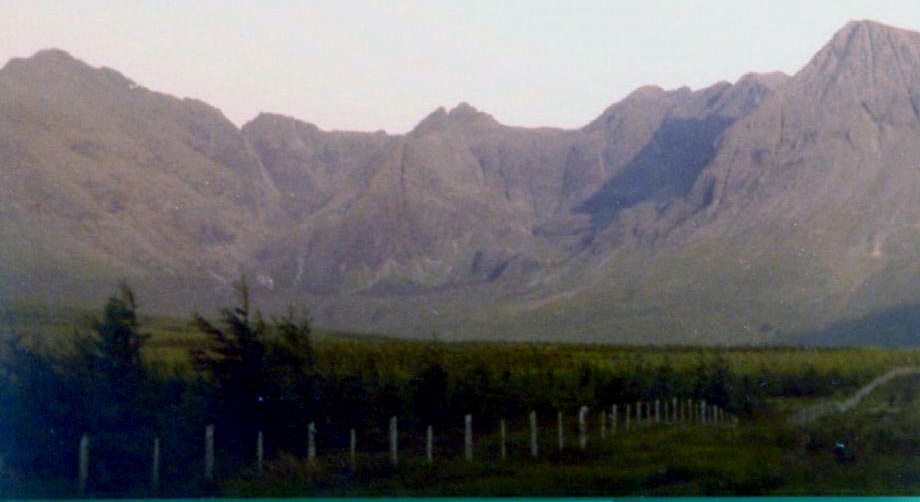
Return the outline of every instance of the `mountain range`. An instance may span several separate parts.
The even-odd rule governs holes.
[[[254,286],[257,299],[269,313],[289,303],[308,306],[317,325],[344,330],[459,339],[553,340],[643,344],[843,343],[917,345],[920,316],[907,315],[920,299],[920,34],[868,21],[849,23],[795,75],[753,73],[699,90],[641,87],[580,129],[508,127],[466,103],[433,111],[407,134],[326,131],[293,117],[263,113],[239,128],[212,105],[150,91],[112,69],[92,67],[56,48],[8,62],[0,71],[0,296],[6,305],[96,305],[124,277],[138,289],[143,304],[154,311],[183,315],[227,302],[232,282],[245,274]]]

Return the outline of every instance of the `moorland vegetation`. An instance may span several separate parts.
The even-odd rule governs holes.
[[[774,347],[655,347],[477,342],[414,341],[314,330],[306,313],[265,319],[254,305],[246,281],[238,283],[238,304],[220,311],[216,321],[197,314],[190,320],[142,317],[134,292],[125,284],[105,303],[102,312],[64,333],[39,312],[5,312],[0,401],[2,428],[0,486],[10,496],[75,496],[79,441],[85,435],[91,439],[91,464],[87,492],[93,495],[466,495],[862,493],[904,493],[917,489],[916,480],[897,461],[919,451],[914,418],[920,406],[907,382],[889,383],[868,406],[809,425],[791,425],[789,415],[814,401],[844,396],[891,368],[917,365],[920,354],[911,350]],[[733,425],[647,423],[630,431],[612,429],[604,440],[598,439],[596,413],[638,402],[676,399],[715,404],[737,420]],[[582,405],[592,410],[592,440],[586,449],[555,447],[555,416],[562,411],[568,436],[575,438],[575,415]],[[203,478],[203,428],[213,424],[216,431],[217,475],[212,482]],[[397,416],[404,459],[397,467],[387,463],[387,423]],[[476,426],[476,462],[463,461],[463,415],[473,414]],[[532,410],[541,418],[540,458],[530,458],[526,418]],[[151,490],[151,450],[155,437],[161,442],[162,466],[157,491]],[[424,462],[424,433],[429,425],[437,432],[437,463]],[[357,431],[359,459],[356,469],[346,461],[351,430]],[[263,433],[266,468],[259,472],[254,467],[256,437]],[[499,457],[499,421],[509,424],[507,459]],[[307,463],[310,423],[315,424],[318,459]],[[862,484],[854,487],[841,481],[856,472]],[[900,476],[887,485],[871,477]]]

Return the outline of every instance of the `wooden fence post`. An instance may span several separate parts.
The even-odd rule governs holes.
[[[672,399],[672,422],[677,424],[678,420],[677,410],[678,406],[678,400],[675,396]]]
[[[88,435],[84,434],[81,438],[79,445],[79,463],[78,486],[78,491],[81,496],[86,494],[87,485],[89,473],[89,450],[90,440]]]
[[[636,418],[637,426],[641,426],[642,420],[642,412],[641,414],[643,403],[640,401],[636,403]]]
[[[472,420],[472,414],[468,414],[464,416],[465,428],[465,432],[464,437],[465,441],[465,458],[468,462],[473,460],[473,451]]]
[[[630,431],[631,409],[631,406],[628,404],[626,405],[625,416],[625,431],[628,432]]]
[[[706,423],[706,403],[705,399],[700,401],[700,419],[701,423],[705,425]]]
[[[585,450],[587,443],[587,414],[589,410],[587,406],[581,406],[579,410],[578,418],[579,436],[579,446],[581,450]]]
[[[315,435],[315,422],[310,422],[308,425],[308,465],[312,467],[316,465],[316,457],[317,453]]]
[[[564,447],[563,414],[560,410],[557,414],[558,443],[558,448],[561,453],[564,449]]]
[[[531,411],[530,416],[530,448],[532,457],[537,458],[538,456],[538,430],[537,419],[535,411]]]
[[[428,424],[426,432],[426,459],[429,464],[433,464],[433,426]]]
[[[393,416],[390,420],[389,425],[389,435],[391,463],[394,467],[398,465],[398,440],[397,417]]]
[[[599,414],[600,436],[601,441],[606,441],[606,427],[607,419],[605,411],[600,411]]]
[[[257,460],[257,472],[262,475],[263,471],[264,450],[263,435],[263,431],[258,431],[257,442],[256,454]]]
[[[356,447],[357,439],[356,435],[356,431],[353,427],[350,431],[350,456],[349,454],[351,470],[356,472],[357,468]]]
[[[686,400],[686,405],[684,410],[685,412],[685,419],[688,424],[693,422],[693,417],[694,409],[692,403],[692,398]]]
[[[660,423],[660,400],[656,398],[655,403],[655,421],[656,423]]]
[[[160,440],[157,436],[154,440],[153,457],[152,461],[151,484],[153,492],[157,492],[159,488],[160,470]]]
[[[506,421],[504,418],[500,420],[500,438],[501,442],[500,449],[500,456],[502,460],[506,460],[507,456],[506,439],[507,434],[506,427]]]
[[[212,424],[205,427],[205,480],[209,482],[213,482],[214,478],[215,459],[214,444],[214,425]]]
[[[613,406],[610,410],[610,434],[613,435],[617,433],[617,405],[613,405]]]

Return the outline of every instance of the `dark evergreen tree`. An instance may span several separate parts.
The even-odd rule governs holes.
[[[317,419],[315,411],[320,407],[318,402],[324,386],[322,380],[315,372],[315,355],[310,336],[312,329],[307,314],[296,319],[293,307],[289,307],[286,315],[275,322],[276,336],[270,337],[266,340],[266,363],[268,380],[263,401],[265,412],[264,425],[274,433],[275,445],[279,440],[285,442],[287,450],[293,453],[305,453],[307,442],[306,432],[308,423]]]
[[[251,312],[249,287],[244,278],[235,285],[239,302],[236,307],[222,309],[220,321],[214,324],[199,314],[194,315],[193,324],[208,336],[210,344],[207,350],[192,349],[192,358],[198,368],[211,378],[215,391],[210,403],[208,417],[217,427],[216,435],[220,443],[234,453],[241,454],[245,451],[253,451],[257,432],[264,427],[266,400],[271,392],[266,341],[267,326],[260,314]]]
[[[423,423],[419,425],[440,425],[449,419],[449,373],[439,361],[432,360],[410,381],[410,385],[413,405],[417,419]]]
[[[727,360],[723,357],[711,358],[700,356],[697,360],[693,374],[694,385],[693,396],[698,399],[705,399],[708,404],[713,404],[724,408],[729,403],[734,377],[729,368]]]
[[[483,361],[478,361],[469,369],[460,376],[458,380],[454,383],[451,400],[453,407],[453,420],[462,419],[463,415],[469,413],[477,414],[482,419],[494,419],[498,414],[495,395],[493,391],[493,378],[489,368]]]
[[[207,350],[192,350],[192,357],[198,368],[207,376],[215,390],[210,403],[208,417],[215,423],[218,441],[232,452],[249,456],[253,450],[258,432],[264,432],[267,445],[285,444],[288,449],[298,453],[306,443],[304,435],[319,393],[319,380],[314,371],[315,357],[310,338],[311,328],[307,316],[296,322],[292,309],[276,323],[276,333],[272,331],[259,312],[252,310],[250,289],[244,278],[236,284],[239,304],[235,307],[222,309],[219,322],[212,322],[197,314],[193,321],[197,328],[208,336],[210,344]]]
[[[0,453],[7,468],[41,479],[63,476],[74,471],[73,449],[86,426],[81,407],[77,406],[83,396],[80,387],[75,387],[62,372],[58,362],[49,357],[41,356],[25,347],[17,339],[4,342],[0,368],[2,379],[0,410]]]
[[[92,334],[84,350],[82,363],[90,369],[95,383],[94,396],[97,402],[100,421],[97,428],[125,430],[135,427],[130,423],[139,419],[138,414],[147,408],[145,401],[149,397],[150,375],[141,358],[142,346],[150,336],[140,332],[136,310],[137,306],[134,292],[123,282],[118,293],[109,298],[104,308],[102,320],[92,320]]]
[[[142,360],[141,351],[149,336],[140,332],[135,294],[124,281],[118,292],[109,298],[104,307],[101,319],[91,319],[91,332],[78,335],[78,357],[64,361],[61,366],[76,399],[65,399],[62,404],[71,411],[73,424],[81,424],[80,430],[73,430],[74,435],[89,434],[93,445],[93,474],[91,478],[93,489],[100,492],[117,492],[132,488],[139,481],[133,473],[147,465],[151,442],[155,432],[156,410],[152,405],[158,401],[156,382]]]

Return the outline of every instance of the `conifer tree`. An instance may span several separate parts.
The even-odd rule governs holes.
[[[193,324],[209,337],[208,350],[192,350],[192,357],[199,370],[210,379],[216,391],[210,400],[210,417],[222,431],[222,436],[243,451],[259,431],[275,434],[276,442],[289,439],[305,426],[312,399],[315,394],[314,355],[309,335],[311,330],[308,317],[297,323],[292,310],[278,322],[274,333],[258,311],[253,311],[251,305],[251,291],[244,277],[236,285],[238,306],[222,309],[220,320],[215,323],[196,313]]]

